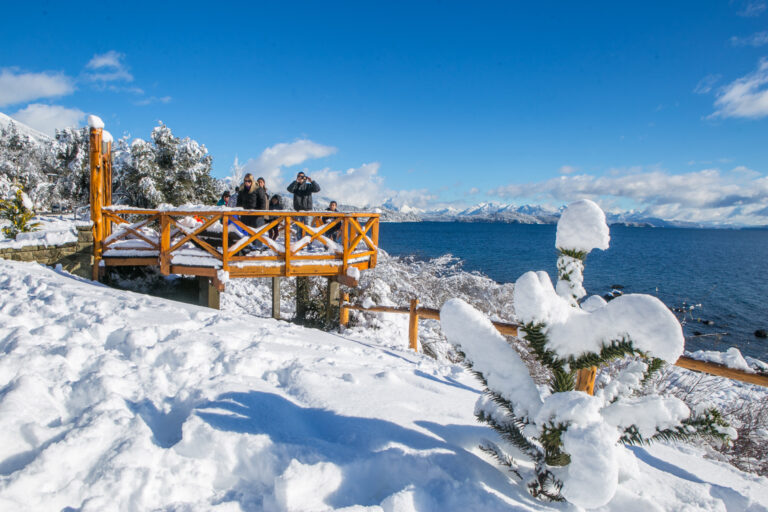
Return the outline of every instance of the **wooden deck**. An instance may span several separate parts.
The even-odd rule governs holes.
[[[377,261],[379,214],[360,212],[356,213],[263,211],[243,210],[220,207],[193,209],[174,208],[155,210],[108,206],[101,209],[104,236],[97,248],[97,258],[106,266],[158,266],[162,273],[217,277],[220,270],[227,272],[229,277],[326,276],[349,277],[351,267],[361,270],[373,268]],[[255,229],[247,219],[265,219],[263,225]],[[276,228],[276,239],[269,238],[269,232]]]

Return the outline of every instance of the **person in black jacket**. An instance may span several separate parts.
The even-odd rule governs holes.
[[[325,236],[331,239],[338,243],[341,235],[341,227],[339,223],[335,226],[327,231]],[[326,211],[334,212],[338,212],[337,207],[337,201],[331,201],[328,208],[326,208]],[[323,217],[322,220],[324,224],[326,224],[337,220],[337,217]]]
[[[320,186],[303,172],[299,172],[296,179],[286,189],[293,194],[293,206],[296,211],[310,211],[313,209],[312,198],[312,194],[320,191]],[[310,221],[310,217],[297,217],[297,220],[307,225]]]
[[[255,183],[251,173],[245,175],[243,186],[237,198],[237,206],[245,209],[260,210],[267,210],[268,199],[264,179],[260,177]],[[252,227],[259,227],[265,224],[264,216],[243,216],[241,221],[245,224]]]

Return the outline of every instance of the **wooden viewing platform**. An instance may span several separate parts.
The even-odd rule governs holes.
[[[157,266],[164,275],[177,274],[209,278],[212,285],[219,291],[223,290],[222,271],[232,278],[303,276],[323,276],[351,286],[357,286],[358,271],[375,267],[378,251],[379,214],[366,212],[347,213],[326,211],[260,211],[211,206],[146,209],[112,204],[112,177],[111,142],[103,142],[103,129],[91,127],[90,132],[90,159],[91,179],[90,198],[94,245],[93,279],[97,281],[106,266]],[[258,227],[248,226],[254,217],[264,218],[266,223]],[[276,228],[277,234],[273,240],[268,233]],[[329,235],[336,230],[336,241]]]

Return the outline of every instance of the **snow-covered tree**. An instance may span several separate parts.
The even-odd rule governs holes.
[[[55,175],[55,168],[53,156],[51,149],[51,141],[37,141],[30,136],[18,130],[15,123],[11,122],[5,127],[0,129],[0,175],[5,176],[7,180],[20,186],[28,193],[31,200],[37,207],[45,207],[49,204],[53,186],[51,177]]]
[[[151,141],[136,139],[128,145],[123,142],[118,143],[116,159],[118,165],[113,164],[114,202],[149,208],[157,207],[160,203],[169,203],[175,205],[190,203],[215,203],[221,185],[210,175],[212,159],[204,146],[189,138],[178,139],[167,126],[161,124],[152,131]]]
[[[53,147],[55,158],[56,176],[52,202],[72,207],[88,204],[90,192],[89,186],[90,178],[89,155],[89,137],[88,128],[65,128],[56,132]]]
[[[501,438],[535,461],[535,477],[527,484],[534,495],[557,500],[564,499],[586,508],[603,506],[613,498],[618,483],[619,463],[622,457],[631,457],[622,446],[664,439],[678,440],[705,435],[725,441],[736,434],[714,409],[691,412],[679,398],[639,393],[650,374],[664,363],[674,363],[683,352],[684,340],[680,324],[670,310],[654,296],[635,294],[623,295],[608,303],[596,296],[579,303],[586,294],[583,288],[583,269],[587,254],[594,248],[606,249],[610,240],[604,214],[594,202],[585,200],[570,204],[558,222],[556,246],[560,252],[557,292],[546,272],[527,272],[515,282],[514,304],[523,340],[550,377],[547,389],[539,389],[516,350],[498,333],[486,316],[458,298],[450,300],[441,309],[441,324],[448,341],[464,354],[465,362],[487,390],[476,404],[475,415],[499,433]],[[634,358],[616,377],[601,379],[604,384],[594,395],[575,390],[577,370],[599,367],[620,358]],[[504,462],[511,464],[511,458],[496,445],[489,448]]]

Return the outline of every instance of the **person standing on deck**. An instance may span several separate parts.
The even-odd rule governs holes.
[[[283,210],[282,198],[279,194],[275,194],[271,196],[269,203],[269,210]],[[279,232],[279,226],[272,227],[269,232],[269,237],[273,240],[277,240]],[[277,218],[276,217],[269,217],[269,223]]]
[[[237,207],[247,210],[258,210],[258,186],[253,180],[253,175],[248,172],[243,179],[243,185],[237,195]],[[252,215],[243,215],[241,218],[243,223],[247,226],[254,227],[260,226],[256,222],[258,218]]]
[[[313,209],[312,198],[312,194],[320,191],[320,186],[303,172],[299,172],[296,179],[287,188],[288,192],[293,193],[293,206],[296,211],[310,211]],[[297,220],[304,223],[305,225],[309,225],[310,217],[297,217]]]

